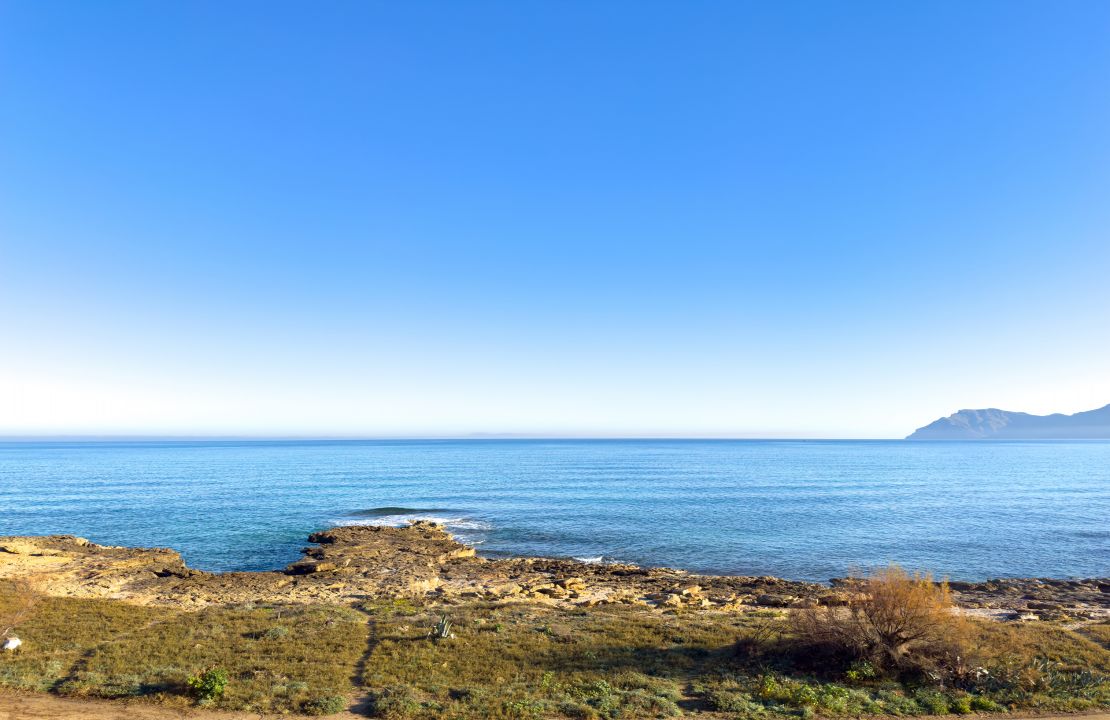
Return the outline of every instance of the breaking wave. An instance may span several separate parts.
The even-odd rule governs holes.
[[[352,526],[377,526],[402,527],[417,521],[433,522],[443,526],[450,532],[468,544],[475,545],[484,542],[483,534],[491,530],[493,526],[487,521],[467,515],[464,511],[436,508],[411,508],[394,506],[355,510],[337,521],[337,524]]]

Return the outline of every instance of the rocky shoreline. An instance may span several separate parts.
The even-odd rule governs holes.
[[[396,598],[449,605],[475,601],[526,602],[583,607],[617,604],[639,606],[660,611],[744,612],[759,609],[845,604],[854,593],[852,580],[833,580],[827,585],[768,577],[696,575],[682,570],[540,558],[484,559],[434,523],[419,522],[406,527],[346,526],[312,534],[300,560],[279,571],[211,573],[189,568],[175,550],[101,546],[73,536],[0,537],[0,578],[28,580],[38,591],[55,596],[114,599],[132,603],[192,608],[241,603],[341,603]],[[1010,620],[1086,620],[1110,617],[1110,578],[1078,580],[1040,579],[999,579],[976,583],[950,582],[955,602],[970,613]]]

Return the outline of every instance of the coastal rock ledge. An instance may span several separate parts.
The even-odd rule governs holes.
[[[592,564],[571,560],[540,558],[485,559],[434,523],[418,522],[406,527],[347,526],[312,534],[301,558],[281,571],[213,573],[190,569],[175,550],[101,546],[73,536],[0,537],[0,578],[28,580],[37,591],[56,596],[115,599],[133,603],[193,608],[247,602],[344,603],[399,597],[449,604],[478,601],[513,601],[589,607],[608,604],[636,605],[658,610],[742,611],[760,607],[780,608],[845,604],[855,593],[851,580],[834,580],[828,585],[765,577],[696,575],[680,570],[620,564]],[[1086,580],[1002,579],[979,583],[950,583],[957,603],[975,613],[1017,618],[1110,617],[1110,578]]]

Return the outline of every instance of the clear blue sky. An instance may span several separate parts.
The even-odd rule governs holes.
[[[0,433],[451,435],[491,432],[573,435],[898,436],[963,406],[1070,412],[1110,403],[1110,2],[328,2],[25,2],[0,3]]]

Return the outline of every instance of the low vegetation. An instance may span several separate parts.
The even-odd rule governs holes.
[[[935,583],[929,575],[910,575],[900,568],[892,566],[856,582],[854,598],[844,606],[806,608],[795,612],[792,617],[795,638],[812,653],[824,656],[834,663],[846,659],[858,661],[886,674],[911,674],[928,675],[935,680],[958,675],[964,671],[971,650],[969,640],[970,624],[956,612],[946,583]]]
[[[382,718],[640,718],[698,714],[735,718],[959,714],[1016,710],[1073,711],[1110,705],[1110,652],[1096,641],[1056,624],[1007,624],[952,620],[967,648],[981,648],[976,665],[942,676],[922,671],[915,660],[875,664],[871,646],[831,649],[799,631],[792,613],[763,611],[744,614],[663,613],[619,606],[573,611],[532,605],[477,604],[452,610],[454,639],[436,642],[427,637],[439,614],[417,608],[371,610],[377,639],[362,680],[374,692],[373,713]],[[932,657],[931,646],[916,644],[916,658]],[[1106,634],[1110,625],[1093,625],[1087,630]],[[952,637],[944,630],[945,649]]]
[[[212,668],[191,676],[185,681],[189,689],[201,704],[207,704],[217,700],[225,693],[229,679],[227,672],[221,668]]]
[[[113,698],[138,698],[180,706],[199,701],[216,708],[315,714],[343,709],[352,690],[351,678],[368,645],[365,616],[348,608],[321,606],[248,606],[211,609],[186,613],[162,607],[135,606],[112,601],[43,597],[17,629],[25,645],[17,652],[0,657],[0,686],[68,695]],[[0,584],[0,616],[21,600],[10,585]]]
[[[5,589],[5,601],[0,611],[0,642],[16,635],[16,630],[28,617],[40,598],[40,594],[35,591],[28,580],[24,579],[7,582]]]
[[[528,603],[473,603],[453,607],[425,606],[408,600],[368,601],[356,608],[281,605],[224,607],[188,613],[98,600],[43,598],[18,624],[24,648],[0,658],[0,686],[80,696],[127,697],[176,705],[204,702],[217,708],[327,715],[342,711],[356,699],[365,713],[379,718],[571,718],[607,720],[698,715],[721,718],[958,714],[1015,711],[1075,711],[1110,705],[1110,623],[1071,627],[1056,622],[1002,623],[961,619],[949,611],[943,587],[893,570],[861,582],[858,603],[835,611],[667,612],[623,605],[576,609]],[[22,600],[11,586],[0,585],[0,618],[11,613]]]

